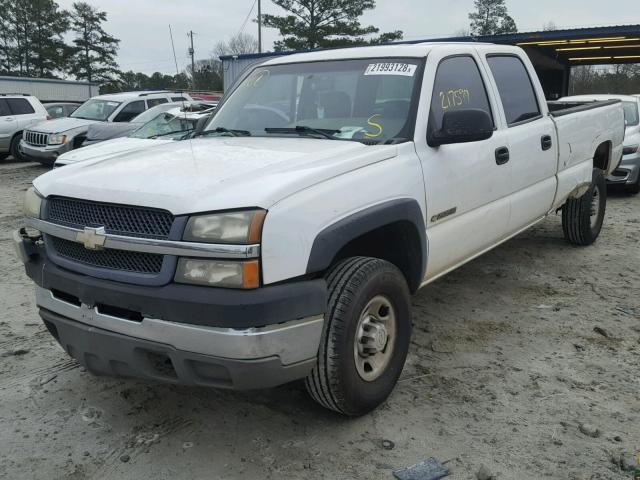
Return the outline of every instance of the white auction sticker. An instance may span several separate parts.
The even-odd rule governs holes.
[[[369,64],[363,75],[390,75],[413,76],[418,66],[414,64],[402,63],[392,62],[394,63],[379,63]]]

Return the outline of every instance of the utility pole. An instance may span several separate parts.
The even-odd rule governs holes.
[[[194,33],[195,32],[191,31],[187,34],[190,38],[191,45],[188,51],[189,55],[191,56],[192,74],[192,85],[194,91],[196,89],[195,68],[195,57],[194,44],[193,37]]]
[[[262,53],[262,32],[261,7],[261,0],[257,0],[258,2],[258,53]]]

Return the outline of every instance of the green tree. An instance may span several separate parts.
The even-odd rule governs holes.
[[[118,66],[116,60],[116,55],[120,41],[106,32],[102,25],[107,19],[107,13],[99,10],[84,2],[75,2],[71,16],[71,29],[75,34],[70,62],[70,72],[78,79],[86,80],[90,82],[100,81],[104,82],[114,78],[118,73]]]
[[[282,16],[267,14],[263,15],[264,26],[278,29],[283,39],[274,43],[274,49],[278,51],[308,49],[386,42],[401,39],[403,34],[399,31],[384,33],[375,39],[369,36],[379,33],[379,29],[373,26],[362,26],[359,21],[359,17],[367,10],[375,9],[375,0],[272,0],[275,4],[287,11],[287,15]]]
[[[64,69],[67,60],[68,48],[64,42],[62,36],[67,30],[69,25],[66,11],[60,10],[57,3],[51,0],[9,0],[6,4],[6,10],[2,13],[9,23],[8,35],[12,42],[9,58],[13,69],[20,75],[46,77],[54,77],[55,73]]]
[[[0,0],[0,12],[4,12],[0,17],[0,74],[9,74],[13,73],[13,62],[15,43],[12,34],[13,25],[12,20],[13,15],[12,8],[13,0]]]
[[[517,27],[515,21],[508,13],[507,7],[504,0],[475,0],[475,11],[469,14],[469,20],[471,21],[470,28],[472,35],[478,36],[511,33],[517,32]]]

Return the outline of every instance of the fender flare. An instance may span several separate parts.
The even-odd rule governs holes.
[[[376,229],[400,222],[409,222],[414,226],[420,239],[421,261],[421,267],[419,271],[419,277],[409,279],[409,283],[417,289],[421,282],[426,270],[428,248],[424,215],[416,199],[404,198],[389,201],[364,209],[348,216],[330,225],[318,233],[312,245],[306,270],[307,274],[322,272],[329,268],[339,251],[350,242]]]

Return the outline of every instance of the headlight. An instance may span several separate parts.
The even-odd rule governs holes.
[[[184,240],[189,241],[212,243],[237,244],[252,244],[260,242],[262,226],[266,214],[266,210],[249,210],[197,216],[190,218],[187,224],[183,238]]]
[[[25,216],[35,218],[40,218],[40,211],[42,202],[42,198],[34,187],[30,187],[25,193],[24,204],[24,212]]]
[[[177,270],[175,276],[175,281],[179,283],[185,283],[218,287],[245,289],[254,289],[259,287],[259,260],[241,261],[236,262],[229,261],[181,258],[178,262]]]
[[[67,142],[67,135],[65,134],[51,134],[50,136],[49,134],[48,144],[51,145],[61,145]]]
[[[639,147],[639,145],[632,145],[630,146],[624,146],[623,149],[623,155],[627,155],[634,154],[638,151]]]

